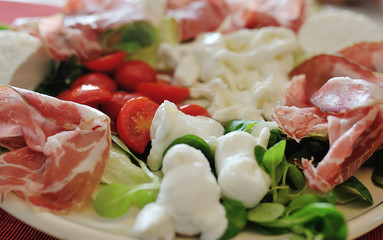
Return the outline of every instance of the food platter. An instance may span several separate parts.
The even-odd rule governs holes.
[[[138,209],[133,208],[125,216],[115,219],[108,219],[100,217],[94,212],[91,201],[84,204],[81,208],[75,209],[68,214],[63,215],[51,213],[34,208],[16,195],[9,193],[4,198],[0,205],[4,210],[28,224],[34,227],[59,238],[68,239],[109,239],[113,240],[126,239],[134,239],[131,230]],[[343,213],[348,221],[348,238],[353,239],[370,231],[383,223],[383,189],[379,188],[372,183],[371,179],[372,169],[364,168],[358,171],[355,176],[369,189],[374,200],[373,206],[368,206],[363,203],[358,201],[343,205],[337,206]],[[373,8],[369,6],[365,8],[347,8],[370,16],[379,23],[383,24],[382,8]],[[256,239],[288,239],[290,236],[266,236],[247,230],[242,233],[235,238],[239,240]],[[47,4],[49,1],[37,1],[29,1],[35,3]],[[58,1],[54,3],[58,5],[63,1]],[[1,5],[5,1],[0,1]]]

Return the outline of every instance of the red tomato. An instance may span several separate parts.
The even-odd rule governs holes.
[[[102,73],[96,72],[92,73],[90,73],[82,76],[78,78],[72,83],[71,88],[73,89],[81,85],[88,84],[102,87],[109,90],[111,92],[115,92],[117,89],[117,85],[115,81],[107,75]]]
[[[82,104],[93,106],[93,107],[100,103],[108,100],[112,98],[112,93],[108,90],[104,88],[97,86],[92,85],[88,84],[90,85],[81,85],[71,90],[71,95],[69,100]]]
[[[120,137],[131,150],[139,154],[144,153],[146,147],[150,141],[150,129],[153,118],[156,111],[159,106],[158,104],[145,97],[140,97],[138,98],[133,98],[124,104],[124,106],[122,107],[117,119],[117,130]]]
[[[101,104],[101,110],[110,117],[112,121],[116,121],[119,113],[123,105],[130,99],[142,96],[142,94],[138,93],[129,93],[121,91],[120,91],[113,93],[113,94],[112,98],[102,103]]]
[[[176,104],[180,103],[181,102],[186,99],[189,95],[190,90],[188,88],[184,87],[158,83],[142,83],[137,86],[138,91],[144,94],[151,99],[156,102],[160,104],[165,100],[168,100]]]
[[[137,91],[137,87],[140,83],[149,82],[156,82],[157,78],[156,77],[156,72],[151,66],[146,63],[142,61],[136,60],[132,60],[124,63],[117,68],[114,75],[118,86],[127,91],[133,92]]]
[[[123,63],[126,56],[126,52],[124,51],[120,51],[122,52],[118,52],[106,55],[94,60],[85,63],[85,66],[92,71],[107,72],[114,70],[120,65]]]
[[[210,115],[207,110],[203,107],[199,105],[195,104],[186,104],[188,105],[183,105],[179,107],[179,110],[186,114],[193,116],[203,116],[210,117]]]
[[[67,89],[65,90],[64,90],[57,95],[56,98],[63,100],[71,101],[71,90]]]

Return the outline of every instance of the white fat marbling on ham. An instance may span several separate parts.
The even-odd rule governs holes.
[[[34,205],[54,211],[63,212],[69,211],[73,204],[80,204],[86,200],[95,189],[101,178],[109,154],[110,142],[110,120],[106,115],[92,108],[74,103],[62,101],[55,98],[39,94],[31,91],[5,86],[0,86],[0,124],[1,128],[0,135],[0,143],[6,147],[11,141],[1,141],[11,132],[17,140],[24,139],[24,145],[18,148],[13,148],[9,151],[0,155],[0,193],[14,191]]]

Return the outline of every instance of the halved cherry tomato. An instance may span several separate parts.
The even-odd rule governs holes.
[[[112,98],[112,93],[108,90],[99,86],[92,85],[88,84],[89,85],[81,85],[71,90],[69,100],[82,104],[83,104],[95,107],[96,105],[108,100]]]
[[[148,82],[156,82],[157,78],[156,72],[151,66],[144,62],[139,60],[131,60],[124,63],[117,68],[114,74],[118,86],[127,91],[134,92],[137,90],[137,86],[141,83]]]
[[[144,94],[151,99],[156,102],[160,104],[165,100],[168,100],[176,104],[180,103],[181,102],[186,99],[189,95],[190,90],[188,88],[180,86],[175,86],[167,84],[157,83],[142,83],[137,86],[138,91]]]
[[[135,93],[128,93],[123,91],[119,91],[114,93],[113,94],[112,98],[102,103],[100,107],[102,111],[110,117],[112,121],[116,121],[119,113],[123,105],[129,100],[133,98],[141,97],[143,95],[137,92]]]
[[[81,85],[88,84],[102,87],[109,90],[111,92],[115,92],[117,89],[117,85],[115,81],[107,75],[103,73],[95,72],[87,74],[86,74],[78,78],[72,83],[71,88],[73,89]]]
[[[195,104],[187,104],[178,107],[180,111],[186,114],[193,116],[203,116],[210,117],[210,115],[207,110],[203,107],[199,105]]]
[[[122,51],[118,52],[106,55],[94,60],[85,63],[85,66],[92,71],[107,72],[115,70],[116,68],[124,62],[126,56],[126,52],[125,51]]]
[[[158,104],[145,97],[140,97],[138,98],[134,98],[125,103],[120,112],[117,119],[117,130],[120,137],[129,148],[133,151],[139,154],[144,153],[146,147],[150,141],[150,129],[152,121],[156,111],[159,106]]]

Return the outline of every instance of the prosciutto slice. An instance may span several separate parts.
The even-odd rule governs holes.
[[[199,34],[205,32],[213,31],[217,30],[226,17],[229,13],[229,6],[227,5],[225,0],[190,0],[186,1],[172,0],[168,0],[167,5],[166,15],[174,18],[178,22],[181,34],[180,39],[181,41],[185,41],[190,40],[194,38]]]
[[[33,23],[29,23],[31,18],[22,19],[24,18],[17,19],[13,25],[13,28],[30,32],[32,35],[40,37],[43,44],[48,53],[54,58],[58,60],[64,60],[74,55],[78,57],[80,61],[85,62],[99,57],[105,53],[100,43],[100,37],[103,32],[112,28],[118,27],[124,24],[136,21],[148,21],[148,17],[144,11],[131,1],[119,0],[68,0],[66,5],[63,8],[60,13],[39,19],[32,19]]]
[[[306,1],[302,0],[289,0],[285,1],[275,0],[245,0],[241,1],[219,0],[168,0],[166,14],[174,18],[180,24],[181,37],[180,41],[185,41],[193,39],[199,34],[210,31],[230,32],[244,28],[259,28],[269,26],[282,26],[290,28],[297,31],[305,19],[305,11]]]
[[[76,204],[80,204],[87,200],[95,189],[100,180],[109,155],[110,141],[110,120],[106,115],[92,108],[74,103],[62,101],[55,98],[40,94],[27,90],[5,86],[0,86],[0,144],[11,150],[0,155],[0,193],[4,194],[12,191],[18,194],[35,206],[58,212],[68,212]]]
[[[359,43],[341,50],[339,53],[343,56],[354,61],[363,66],[373,71],[378,72],[383,72],[383,42],[362,42],[364,43]]]
[[[307,60],[295,68],[290,72],[290,76],[293,80],[290,86],[287,90],[286,94],[293,97],[287,99],[288,105],[292,104],[302,106],[313,106],[309,98],[316,92],[330,79],[336,77],[342,77],[346,76],[357,79],[368,79],[368,81],[383,87],[383,74],[376,72],[370,70],[345,57],[334,55],[324,55],[319,55]],[[297,99],[293,99],[297,94],[301,100],[298,104]],[[303,74],[303,77],[297,77]]]
[[[379,149],[383,142],[383,108],[381,99],[383,89],[373,83],[361,79],[341,78],[335,78],[330,80],[314,94],[311,98],[314,107],[279,106],[274,108],[274,119],[282,129],[291,137],[298,141],[305,137],[318,134],[318,129],[323,133],[327,131],[330,145],[329,151],[316,167],[312,164],[313,159],[302,159],[300,164],[306,177],[309,187],[325,192],[331,190],[334,186],[343,182],[352,176],[358,169],[375,151]]]
[[[373,54],[379,52],[379,45],[365,43],[340,52],[344,55],[318,55],[304,62],[293,70],[290,74],[292,80],[286,91],[286,106],[275,106],[273,118],[287,135],[297,141],[309,136],[327,136],[330,144],[329,151],[316,167],[312,164],[313,159],[301,159],[300,164],[306,177],[308,184],[311,188],[326,192],[351,177],[357,170],[374,152],[380,148],[383,142],[383,74],[374,71],[377,61],[373,62],[365,60],[372,58]],[[364,53],[356,54],[356,49],[365,49]],[[371,49],[368,54],[366,49]]]

